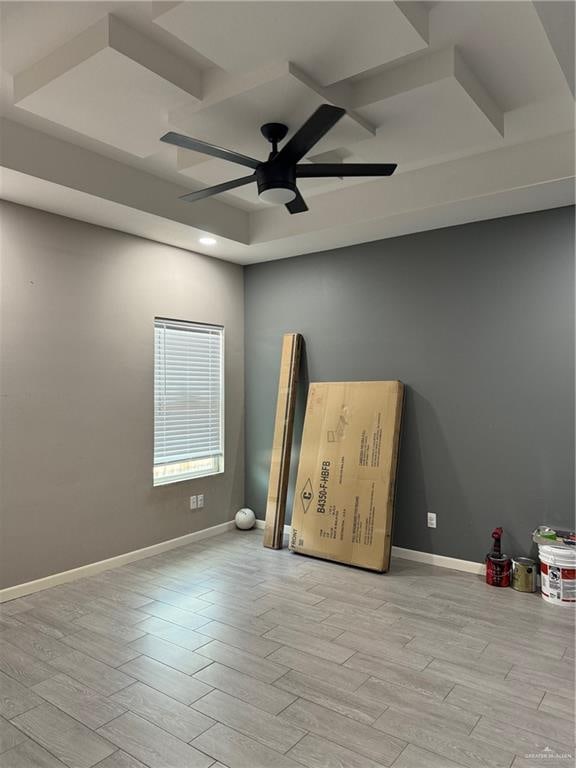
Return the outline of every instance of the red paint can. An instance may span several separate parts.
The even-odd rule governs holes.
[[[511,576],[511,559],[505,555],[501,555],[498,557],[488,554],[486,558],[486,583],[493,586],[500,587],[509,587]]]
[[[509,587],[511,582],[511,558],[501,553],[501,540],[503,532],[503,528],[499,527],[492,532],[493,544],[493,549],[486,557],[486,583],[492,586],[501,587]]]

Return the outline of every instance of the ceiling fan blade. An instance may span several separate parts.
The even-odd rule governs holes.
[[[274,163],[293,165],[303,158],[309,151],[346,113],[344,109],[323,103],[289,140],[286,144],[273,159]]]
[[[169,132],[160,138],[160,141],[182,148],[198,152],[256,169],[261,163],[257,160],[233,151],[210,144],[204,141],[173,132]]]
[[[249,175],[251,176],[244,177],[192,192],[184,195],[178,198],[187,202],[192,202],[206,198],[247,184],[255,180],[255,175]]]
[[[286,204],[286,207],[291,214],[294,214],[309,211],[308,207],[306,203],[298,190],[296,190],[296,197],[290,203]]]
[[[391,176],[397,168],[397,164],[371,164],[337,163],[331,164],[311,163],[296,166],[296,176],[300,178],[335,177]]]

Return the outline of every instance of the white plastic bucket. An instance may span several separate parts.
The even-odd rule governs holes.
[[[550,603],[566,606],[576,606],[576,547],[572,548],[551,545],[539,545],[539,557],[541,565],[541,590],[543,599]]]

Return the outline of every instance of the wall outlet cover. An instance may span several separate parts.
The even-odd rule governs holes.
[[[427,512],[427,524],[429,528],[436,528],[437,526],[437,518],[436,513],[431,512]]]
[[[204,506],[204,496],[203,494],[199,494],[197,497],[197,504],[198,508],[203,508]]]
[[[197,509],[198,506],[197,501],[197,496],[194,495],[190,497],[190,509],[192,510]]]

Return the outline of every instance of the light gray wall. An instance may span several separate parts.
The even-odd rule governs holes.
[[[6,587],[130,551],[230,520],[243,501],[244,470],[243,399],[243,274],[239,266],[6,202],[1,208],[2,284],[1,350],[2,354],[0,535],[1,587]],[[153,436],[153,320],[155,315],[225,325],[226,333],[226,472],[221,476],[152,488]],[[189,511],[189,495],[204,492],[205,510]]]
[[[394,543],[399,546],[481,562],[489,546],[491,529],[499,524],[505,528],[505,548],[516,554],[530,550],[530,532],[539,522],[574,525],[574,211],[569,207],[408,236],[248,267],[245,271],[246,325],[246,502],[263,518],[272,439],[281,336],[286,331],[300,331],[306,340],[305,374],[310,381],[400,379],[408,386],[400,460]],[[426,528],[426,511],[438,514],[438,529]],[[296,432],[298,444],[304,403],[300,399]],[[292,469],[294,478],[298,450],[294,450]]]

